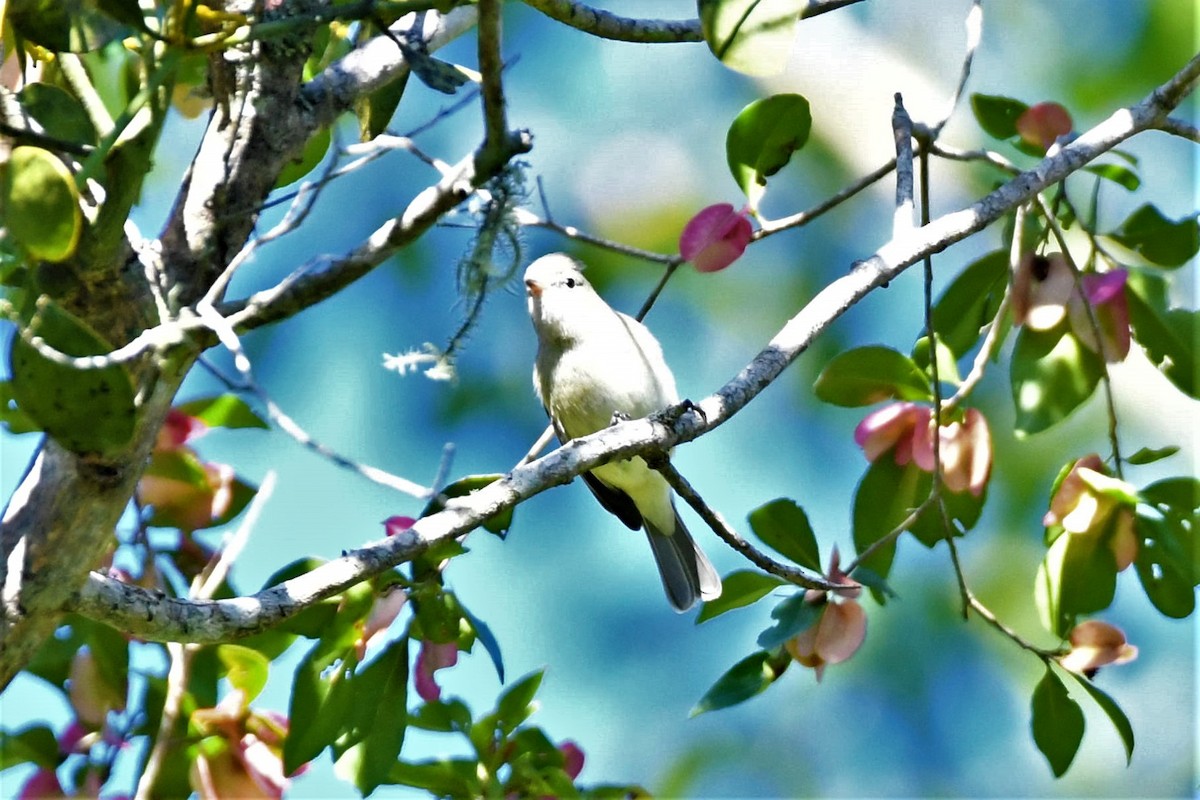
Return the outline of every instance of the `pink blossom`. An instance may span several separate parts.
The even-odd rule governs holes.
[[[1072,329],[1078,339],[1092,351],[1102,355],[1108,363],[1121,362],[1128,355],[1131,345],[1130,322],[1126,289],[1128,274],[1123,268],[1101,273],[1088,273],[1081,277],[1083,297],[1077,292],[1072,295],[1068,308]],[[1092,315],[1088,314],[1085,302],[1092,307]],[[1095,327],[1092,323],[1093,315],[1095,319]],[[1098,329],[1099,341],[1096,335]]]
[[[1051,500],[1049,509],[1042,519],[1046,527],[1061,526],[1068,535],[1105,536],[1112,552],[1118,571],[1124,570],[1135,560],[1138,548],[1134,511],[1132,503],[1137,494],[1136,489],[1128,483],[1110,476],[1098,454],[1090,454],[1077,460],[1060,483]]]
[[[392,586],[375,599],[370,612],[362,625],[362,632],[356,644],[357,653],[360,661],[364,658],[367,648],[386,633],[406,603],[408,595],[400,586]]]
[[[384,521],[386,535],[389,537],[395,536],[411,528],[417,522],[414,518],[403,516],[391,516]]]
[[[159,451],[166,451],[179,449],[192,440],[198,438],[208,431],[208,425],[201,420],[176,409],[172,407],[159,431],[154,450]]]
[[[1092,673],[1100,667],[1110,664],[1117,665],[1129,662],[1138,656],[1138,648],[1127,643],[1125,635],[1120,629],[1108,623],[1097,620],[1088,620],[1076,626],[1071,632],[1069,638],[1071,648],[1069,652],[1059,658],[1059,663],[1066,669],[1085,674]]]
[[[692,263],[699,272],[715,272],[727,267],[742,255],[752,236],[752,227],[748,217],[748,208],[737,212],[732,205],[725,203],[708,206],[701,210],[686,224],[681,234],[679,244],[680,253],[684,259]]]
[[[584,766],[585,756],[581,748],[574,741],[564,741],[558,747],[559,751],[564,755],[564,770],[571,779],[575,780],[581,772]]]
[[[825,665],[840,663],[848,659],[857,651],[864,641],[866,632],[866,616],[860,604],[855,600],[846,600],[826,602],[816,623],[785,644],[787,651],[798,663],[814,669],[818,682],[822,678]]]
[[[437,702],[440,698],[440,688],[435,679],[435,672],[440,669],[453,666],[457,663],[458,651],[457,642],[438,643],[423,641],[417,658],[415,674],[415,685],[420,697],[427,702]]]
[[[1044,256],[1028,252],[1020,261],[1013,277],[1011,300],[1014,324],[1039,331],[1049,330],[1059,324],[1066,314],[1066,306],[1075,291],[1075,279],[1069,264],[1060,252]]]
[[[65,793],[54,770],[42,768],[34,773],[25,783],[18,796],[18,800],[47,800],[65,797]]]
[[[855,429],[855,440],[871,462],[890,450],[897,465],[915,463],[921,470],[932,473],[934,468],[934,454],[931,407],[905,401],[893,403],[869,414]],[[970,490],[973,496],[980,496],[988,483],[992,459],[991,439],[986,419],[979,410],[971,408],[963,412],[963,419],[942,425],[939,431],[939,445],[942,475],[948,489],[956,493]]]

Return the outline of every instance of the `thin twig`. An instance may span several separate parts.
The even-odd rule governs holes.
[[[545,449],[555,437],[553,425],[547,425],[543,431],[524,457],[518,462],[518,466],[526,465],[536,459]]]
[[[351,470],[374,482],[423,500],[429,500],[434,494],[432,489],[374,467],[351,460],[311,437],[304,429],[282,410],[258,384],[254,378],[251,364],[232,325],[211,307],[201,308],[201,315],[233,357],[234,365],[240,376],[240,381],[234,381],[224,375],[206,360],[200,360],[212,373],[232,388],[254,394],[263,404],[271,420],[282,430],[302,445],[337,465]]]
[[[663,274],[650,294],[644,302],[635,318],[639,321],[643,321],[665,287],[666,284],[681,264],[684,263],[681,259],[677,259],[667,264]]]
[[[780,563],[761,552],[725,522],[721,516],[709,507],[681,474],[677,471],[666,457],[646,457],[647,464],[661,473],[677,494],[684,499],[709,526],[718,537],[757,566],[769,573],[804,588],[826,591],[847,587],[845,584],[835,584],[818,575],[814,575],[805,570]]]
[[[934,498],[931,494],[919,505],[908,514],[900,523],[887,533],[872,543],[855,557],[843,570],[845,574],[849,575],[876,552],[884,547],[894,543],[899,536],[908,531],[934,502]]]
[[[936,140],[956,109],[963,95],[970,76],[974,57],[982,40],[983,16],[982,0],[974,0],[965,20],[966,36],[965,51],[959,81],[942,117],[936,124],[926,127],[925,136],[931,142]]]
[[[482,100],[485,130],[484,148],[503,147],[508,133],[503,86],[501,78],[503,63],[501,52],[501,21],[499,0],[478,0],[478,56],[480,71],[482,75]]]
[[[752,234],[752,240],[757,240],[785,230],[805,225],[866,189],[896,169],[896,159],[893,158],[878,168],[844,189],[809,209],[777,220],[761,221],[759,229]]]
[[[1038,656],[1048,663],[1052,659],[1065,653],[1065,648],[1049,649],[1038,647],[1022,637],[1013,629],[1001,622],[995,614],[972,593],[968,592],[969,607],[974,611],[990,625],[1022,648]]]
[[[1196,143],[1200,144],[1200,128],[1189,122],[1173,116],[1169,116],[1162,121],[1158,127],[1162,131],[1184,138]]]

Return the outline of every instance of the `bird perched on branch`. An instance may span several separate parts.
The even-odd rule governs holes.
[[[538,259],[527,268],[524,277],[530,314],[538,340],[533,384],[561,443],[590,434],[610,425],[614,418],[640,418],[679,403],[674,377],[664,360],[659,343],[642,323],[608,306],[583,275],[581,263],[559,252]],[[699,549],[676,511],[673,490],[662,475],[637,456],[599,466],[581,476],[601,504],[631,529],[645,528],[669,602],[677,611],[686,611],[700,599],[710,600],[720,595],[722,582],[704,553]]]

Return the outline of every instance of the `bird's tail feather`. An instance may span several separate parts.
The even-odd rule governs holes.
[[[662,532],[647,520],[643,520],[647,534],[667,597],[672,606],[681,613],[687,611],[699,600],[713,600],[721,594],[721,581],[711,563],[693,539],[677,513],[674,518],[675,530],[670,533]]]

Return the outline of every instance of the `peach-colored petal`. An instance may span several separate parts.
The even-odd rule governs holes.
[[[1134,511],[1125,505],[1118,509],[1114,522],[1112,538],[1110,542],[1110,547],[1113,552],[1117,570],[1122,571],[1132,564],[1136,558],[1139,546]]]
[[[819,625],[816,642],[817,651],[825,663],[830,664],[840,663],[848,659],[857,651],[864,641],[866,633],[866,616],[860,604],[852,599],[839,602],[830,602],[827,606]]]
[[[1136,647],[1128,644],[1124,633],[1117,627],[1099,620],[1088,620],[1076,626],[1071,632],[1069,638],[1071,650],[1059,659],[1061,665],[1065,668],[1076,672],[1085,673],[1110,664],[1115,665],[1125,663],[1136,658],[1138,651]]]
[[[1012,306],[1015,324],[1041,331],[1055,327],[1066,316],[1066,306],[1075,290],[1075,280],[1067,261],[1060,252],[1045,257],[1030,253],[1021,260],[1013,280]]]

